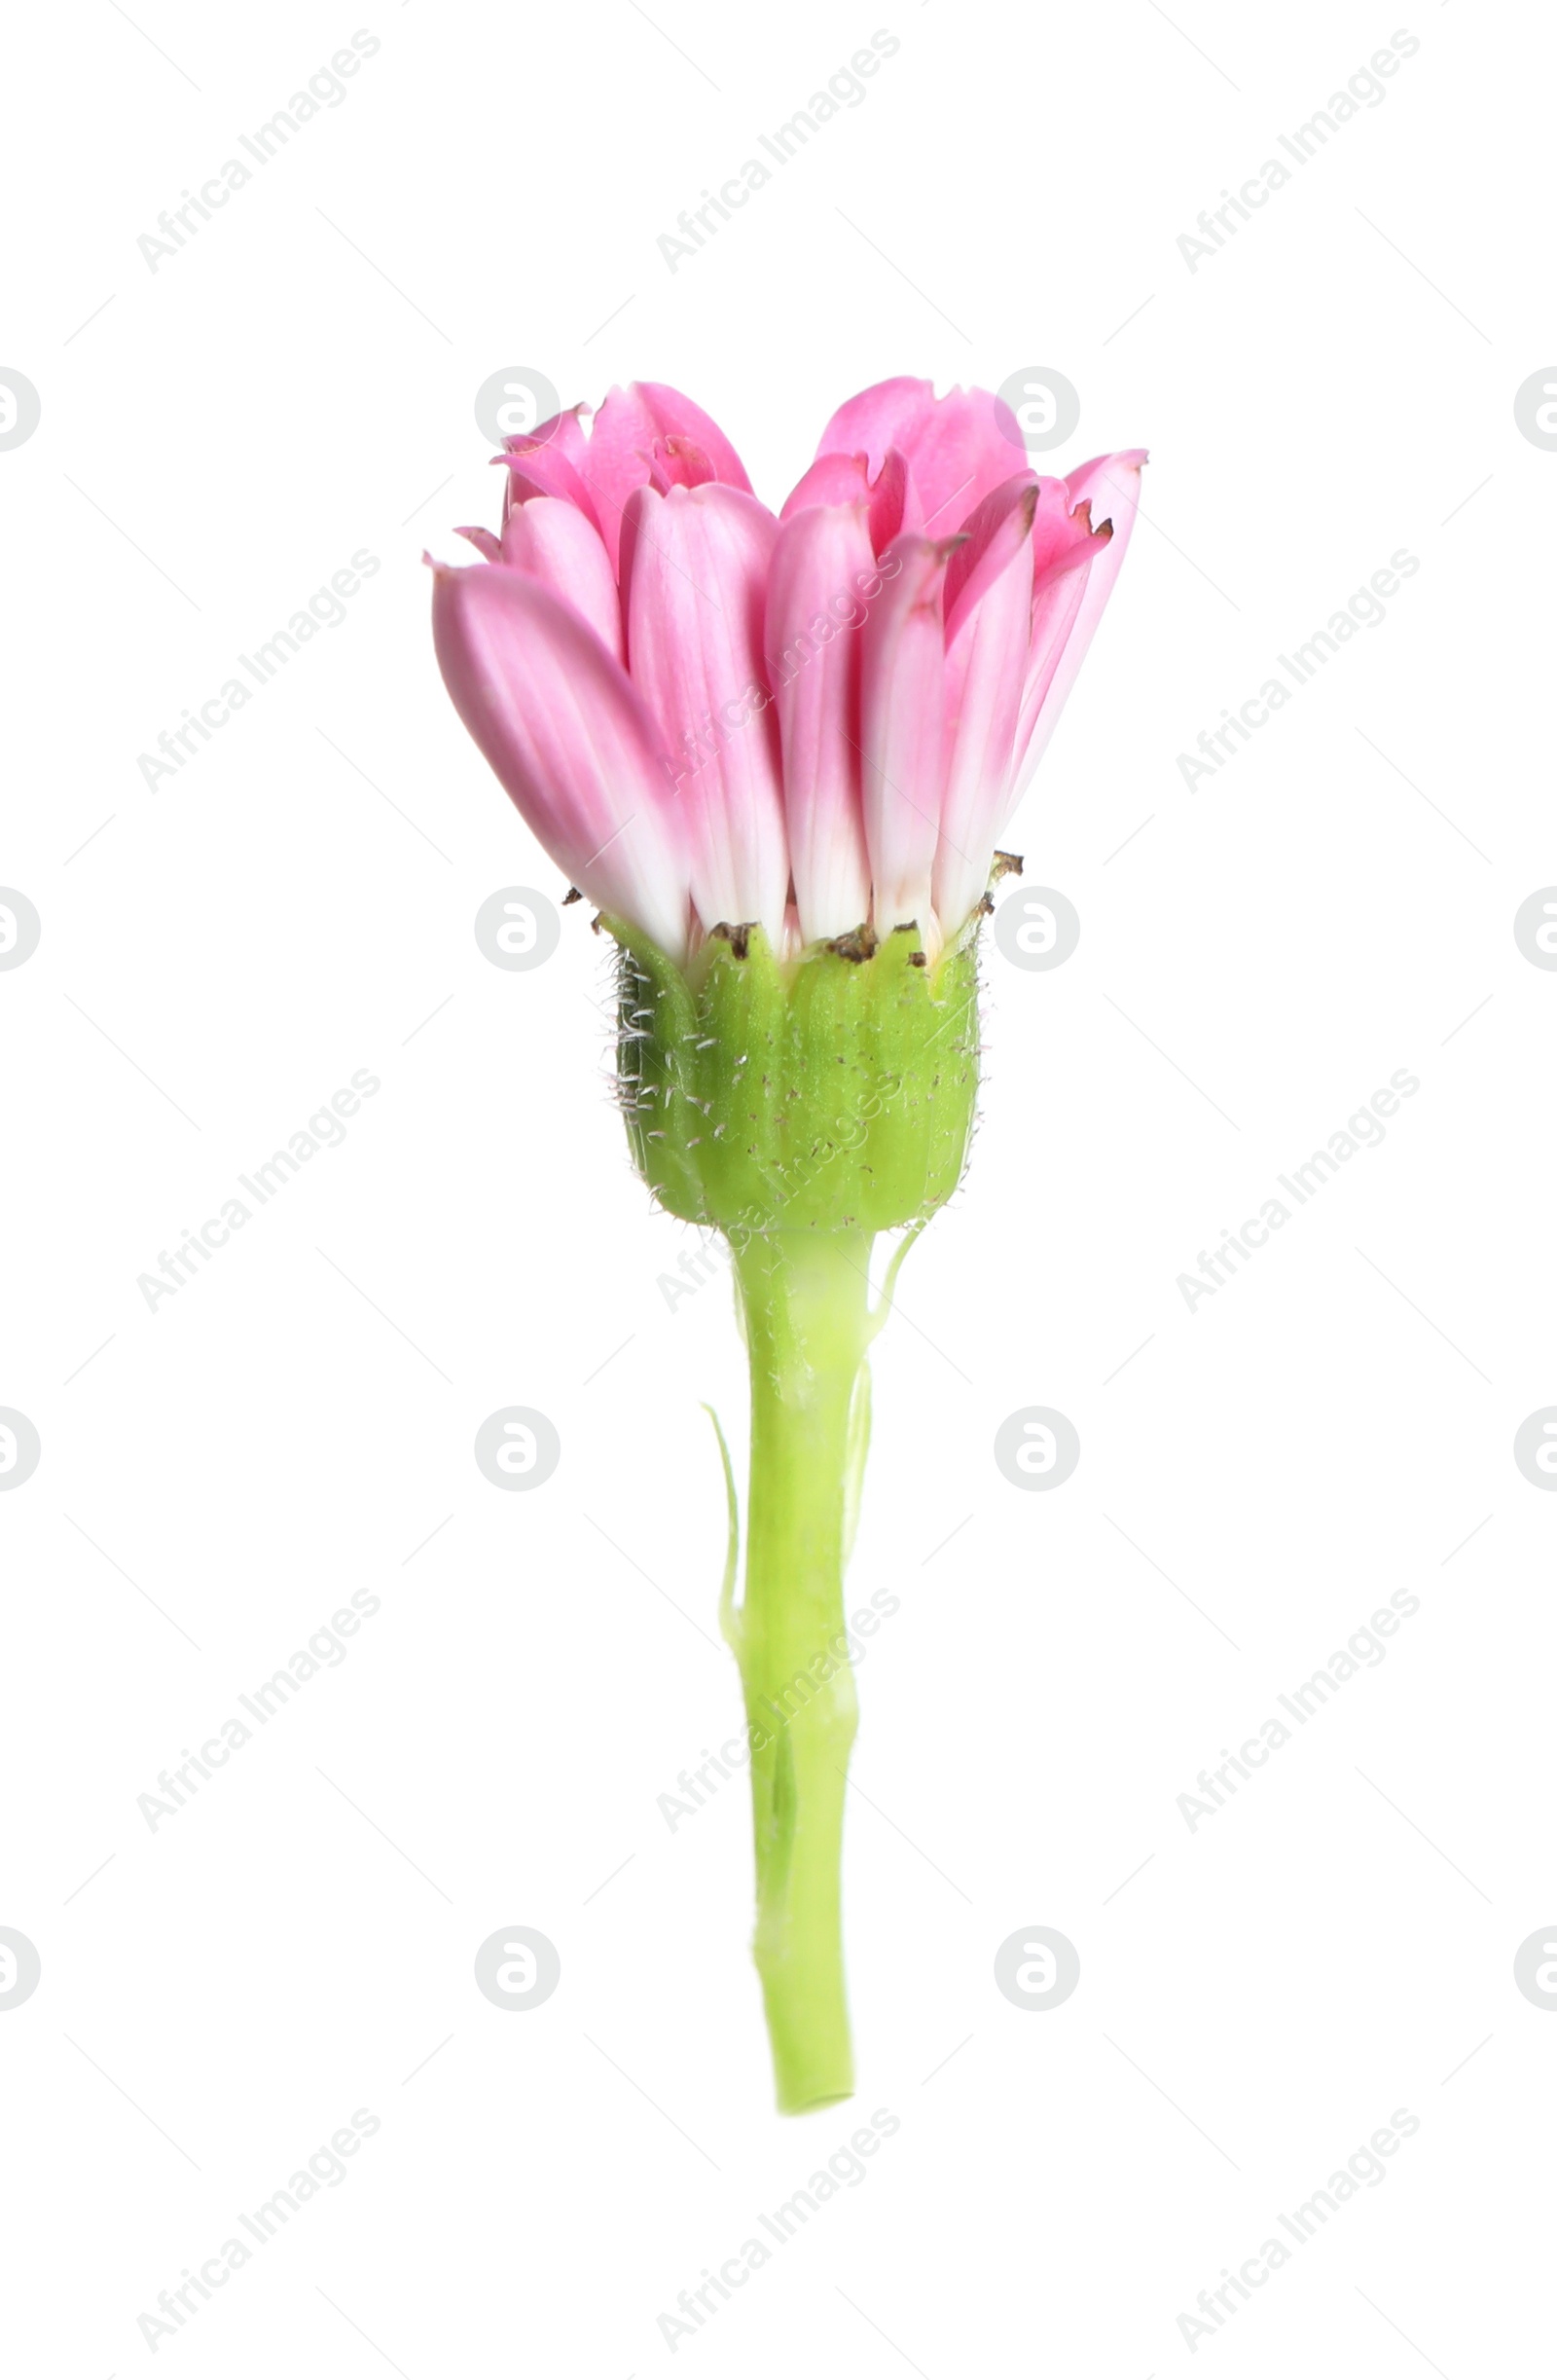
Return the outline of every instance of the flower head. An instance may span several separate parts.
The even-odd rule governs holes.
[[[462,568],[435,567],[433,616],[438,661],[460,716],[539,840],[579,890],[682,965],[719,925],[760,924],[780,955],[870,926],[879,936],[912,922],[931,955],[960,930],[986,890],[994,851],[1057,719],[1118,571],[1135,515],[1141,451],[1104,456],[1060,479],[1028,469],[1017,421],[996,397],[899,378],[853,396],[830,420],[812,464],[776,516],[758,500],[735,451],[709,417],[672,388],[648,382],[611,390],[587,433],[579,407],[506,444],[502,531],[466,530],[483,561]]]

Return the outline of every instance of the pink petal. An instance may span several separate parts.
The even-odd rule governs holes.
[[[457,528],[455,533],[467,539],[483,556],[489,562],[497,563],[501,558],[501,543],[496,534],[484,527],[475,526]]]
[[[533,431],[507,438],[503,441],[505,451],[515,454],[531,449],[544,447],[566,459],[575,470],[582,471],[587,457],[588,439],[582,420],[586,409],[583,405],[575,405],[537,424]]]
[[[869,502],[870,487],[868,460],[864,454],[830,453],[819,455],[785,499],[779,515],[780,523],[788,523],[796,514],[809,507]]]
[[[873,483],[870,527],[875,553],[884,554],[889,544],[904,531],[922,532],[924,519],[923,503],[902,452],[893,446],[886,454]]]
[[[1049,740],[1097,628],[1124,558],[1134,525],[1144,450],[1132,450],[1097,458],[1068,476],[1065,486],[1073,516],[1086,506],[1097,522],[1096,538],[1109,526],[1106,544],[1100,543],[1077,595],[1067,586],[1034,587],[1034,632],[1017,741],[1017,759],[1005,817],[1015,808]]]
[[[655,719],[670,773],[680,792],[688,823],[693,898],[703,927],[760,921],[777,949],[782,944],[788,879],[777,725],[762,658],[765,584],[778,525],[749,493],[710,481],[694,489],[674,488],[663,496],[645,485],[629,495],[622,528],[621,572],[631,676]]]
[[[598,527],[597,505],[584,482],[562,457],[543,465],[538,451],[493,458],[494,461],[506,467],[503,508],[505,522],[515,506],[536,498],[555,497],[572,504],[592,526]]]
[[[1035,742],[1034,733],[1085,596],[1087,569],[1060,569],[1035,589],[1027,667],[1006,791],[996,825],[995,840],[1004,830],[1034,770],[1053,724],[1053,714],[1040,742]]]
[[[501,533],[500,561],[540,580],[571,604],[618,661],[625,657],[620,597],[604,545],[592,521],[572,505],[557,497],[535,497],[513,508]]]
[[[1014,479],[986,498],[970,522],[967,542],[954,554],[947,574],[946,620],[949,750],[933,884],[937,921],[948,937],[961,926],[986,888],[998,822],[1008,785],[1029,647],[1032,600],[1032,530],[1041,494],[1037,481],[1030,475]]]
[[[1001,400],[983,390],[957,388],[938,401],[908,452],[909,468],[923,504],[925,532],[944,538],[963,524],[985,496],[1022,467],[1026,458],[1021,431],[1013,413]]]
[[[866,923],[870,913],[870,874],[862,824],[860,787],[860,692],[862,630],[869,604],[884,589],[866,524],[867,498],[851,503],[807,505],[780,529],[768,576],[766,618],[767,668],[780,731],[788,842],[801,937],[806,942],[842,935]]]
[[[866,452],[872,471],[879,470],[889,447],[901,449],[923,506],[922,524],[926,532],[941,537],[953,532],[987,494],[1020,468],[1026,457],[1021,430],[1009,407],[987,391],[955,389],[936,400],[930,382],[901,378],[882,383],[846,402],[827,424],[817,454]]]
[[[717,481],[750,493],[750,483],[732,446],[709,417],[681,393],[663,384],[639,383],[612,389],[595,416],[585,472],[614,568],[617,564],[623,509],[634,489],[651,482],[650,458],[657,439],[689,438],[706,458]]]
[[[686,862],[681,813],[656,755],[655,738],[643,706],[620,666],[574,611],[545,585],[514,568],[479,566],[461,569],[434,568],[433,613],[435,647],[444,679],[462,720],[517,807],[561,871],[600,908],[636,924],[676,961],[685,956],[688,917]]]
[[[688,436],[707,455],[719,483],[752,494],[750,482],[736,450],[709,416],[680,392],[667,384],[646,382],[634,384],[634,392],[647,402],[662,434]]]
[[[949,563],[945,585],[945,606],[948,646],[956,639],[961,618],[976,605],[1005,569],[1015,553],[1032,540],[1041,483],[1029,471],[1011,476],[984,498],[965,522],[960,540]],[[1049,483],[1064,495],[1060,483]]]
[[[866,455],[826,454],[817,458],[786,499],[779,518],[784,523],[807,506],[868,501],[872,549],[880,555],[903,530],[919,528],[922,510],[910,483],[905,458],[896,448],[888,448],[873,480]]]
[[[903,377],[877,384],[846,401],[829,420],[816,448],[817,455],[865,453],[870,470],[879,470],[888,449],[894,447],[908,454],[934,407],[933,384],[928,381]]]
[[[583,409],[576,406],[537,426],[536,432],[504,440],[504,453],[493,459],[505,467],[504,519],[512,503],[537,495],[557,495],[575,504],[597,527],[596,508],[585,482],[584,471],[588,449],[580,418]]]
[[[688,437],[671,436],[655,441],[649,457],[651,485],[662,494],[671,486],[695,487],[712,481],[716,475],[706,452]]]
[[[870,609],[862,635],[861,672],[862,810],[875,897],[874,925],[884,934],[899,924],[917,921],[927,949],[935,938],[931,893],[943,789],[946,712],[942,589],[952,546],[906,534],[896,539],[882,562],[887,583]]]

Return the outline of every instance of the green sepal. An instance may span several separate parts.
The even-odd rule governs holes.
[[[759,927],[716,930],[684,972],[639,932],[609,916],[600,921],[620,946],[618,1074],[630,1144],[644,1178],[670,1212],[739,1238],[782,1229],[890,1229],[924,1220],[949,1198],[960,1178],[972,1126],[978,1064],[976,917],[931,969],[914,928],[897,930],[879,943],[866,930],[779,962]]]

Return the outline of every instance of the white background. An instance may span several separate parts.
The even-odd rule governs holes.
[[[1228,2374],[1513,2372],[1548,2333],[1553,2018],[1514,1989],[1515,1949],[1552,1921],[1552,1502],[1514,1468],[1514,1428],[1556,1396],[1550,1213],[1553,976],[1515,949],[1514,909],[1556,876],[1547,724],[1554,457],[1518,433],[1513,392],[1550,361],[1549,27],[1534,13],[1419,4],[1416,55],[1260,213],[1191,273],[1177,243],[1402,23],[1365,7],[1014,12],[939,0],[877,16],[610,0],[591,14],[392,0],[348,92],[153,273],[136,244],[349,39],[351,15],[88,0],[12,24],[4,138],[10,289],[0,359],[39,387],[42,426],[0,459],[9,696],[0,872],[42,915],[36,956],[0,979],[8,1159],[0,1396],[42,1433],[37,1474],[0,1501],[5,1923],[38,1945],[42,1984],[0,2019],[10,2361],[18,2371],[99,2380],[148,2361],[137,2321],[360,2107],[381,2122],[348,2169],[157,2354],[187,2375],[648,2374],[670,2360],[656,2321],[880,2107],[899,2132],[674,2360],[710,2374],[1055,2373],[1139,2380],[1190,2360],[1178,2321],[1394,2113],[1420,2118],[1389,2167],[1194,2355]],[[1009,839],[1083,918],[1076,956],[1047,974],[989,958],[983,1119],[964,1191],[913,1256],[877,1359],[876,1444],[850,1597],[903,1596],[866,1660],[846,1870],[858,2100],[800,2121],[776,2119],[753,1969],[744,1782],[670,1833],[656,1798],[741,1723],[735,1666],[710,1637],[724,1520],[705,1397],[742,1436],[744,1388],[724,1281],[670,1309],[658,1281],[694,1238],[649,1205],[610,1105],[607,957],[577,907],[544,968],[501,972],[475,946],[474,911],[498,887],[562,888],[461,733],[433,669],[420,549],[496,512],[474,391],[522,364],[577,401],[637,375],[681,384],[721,422],[777,504],[843,395],[900,371],[992,386],[1044,364],[1081,391],[1082,425],[1055,465],[1146,443],[1145,517],[1064,724]],[[154,1834],[136,1801],[358,1589],[382,1608],[293,1704]],[[1402,1067],[1421,1091],[1232,1283],[1190,1312],[1175,1281]],[[883,25],[901,45],[851,107],[673,275],[655,243]],[[382,1089],[193,1282],[150,1313],[136,1280],[363,1067]],[[1398,1590],[1422,1607],[1320,1716],[1193,1833],[1177,1800]],[[155,792],[136,762],[361,548],[381,564],[332,627]],[[1251,743],[1191,792],[1176,763],[1402,547],[1421,569]],[[499,1495],[471,1459],[477,1425],[510,1403],[552,1416],[563,1460],[540,1492]],[[1068,1413],[1084,1451],[1061,1491],[1021,1494],[994,1466],[996,1426],[1033,1403]],[[1033,1923],[1069,1935],[1083,1973],[1064,2008],[1026,2013],[995,1990],[996,1948]],[[476,1946],[519,1922],[559,1945],[561,1988],[527,2015],[477,1995]]]

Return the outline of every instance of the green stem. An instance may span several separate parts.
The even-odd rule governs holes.
[[[853,2074],[841,1942],[841,1850],[847,1765],[857,1723],[856,1696],[848,1658],[843,1588],[850,1478],[861,1454],[859,1412],[850,1430],[871,1331],[867,1281],[872,1233],[852,1228],[834,1231],[778,1230],[752,1237],[735,1251],[751,1376],[751,1452],[744,1594],[732,1623],[753,1745],[752,1773],[757,1900],[754,1957],[762,1981],[780,2112],[795,2112],[851,2096]]]

